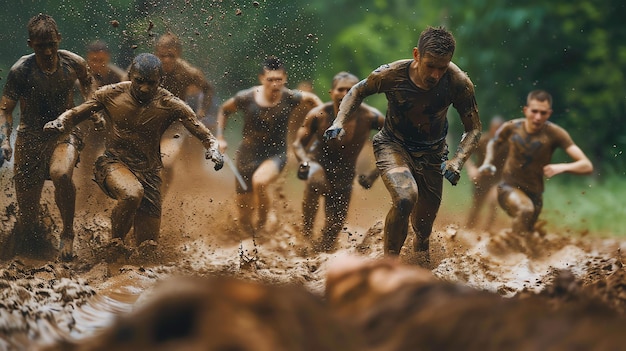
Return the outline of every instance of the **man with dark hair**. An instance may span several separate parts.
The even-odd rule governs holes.
[[[97,40],[92,42],[87,46],[86,55],[87,63],[95,80],[98,87],[104,86],[105,85],[117,83],[123,80],[126,74],[121,68],[111,63],[111,54],[108,46],[103,40]]]
[[[215,127],[215,117],[212,107],[215,91],[213,85],[209,83],[201,70],[182,58],[183,46],[179,37],[173,33],[168,32],[159,37],[155,45],[155,55],[161,60],[163,67],[163,76],[161,86],[191,106],[200,120],[212,131]],[[175,122],[164,135],[162,145],[166,157],[163,173],[164,191],[168,189],[175,177],[176,169],[180,168],[180,161],[186,166],[190,165],[191,155],[195,155],[200,147],[180,123]],[[203,160],[194,158],[194,165]]]
[[[418,44],[413,50],[413,59],[401,60],[380,66],[365,79],[354,86],[342,101],[337,117],[332,125],[325,133],[326,139],[341,138],[344,134],[343,125],[367,96],[385,92],[388,105],[384,128],[374,137],[373,145],[378,167],[382,178],[392,198],[392,206],[386,217],[384,232],[384,254],[394,256],[399,255],[407,235],[409,219],[415,233],[413,250],[420,253],[425,262],[429,261],[429,239],[434,221],[440,205],[444,175],[453,185],[459,180],[461,168],[475,147],[480,136],[481,126],[473,85],[468,76],[451,61],[455,47],[455,40],[451,33],[441,27],[429,27],[421,33]],[[448,152],[446,138],[448,127],[447,113],[450,105],[454,106],[459,114],[464,127],[464,132],[455,155],[451,160],[447,160]]]
[[[163,67],[163,77],[161,86],[182,100],[187,100],[191,94],[197,92],[202,95],[201,101],[196,108],[196,113],[199,119],[204,119],[209,112],[214,96],[214,88],[206,79],[203,72],[198,68],[193,66],[188,62],[182,58],[183,47],[181,40],[174,34],[169,32],[162,35],[157,41],[155,47],[155,55],[161,60]],[[206,127],[212,128],[213,124]]]
[[[478,171],[485,173],[495,173],[495,151],[504,146],[508,151],[507,157],[503,167],[501,181],[497,189],[499,203],[509,216],[513,217],[513,233],[525,237],[533,233],[535,224],[542,209],[542,194],[544,190],[543,176],[550,178],[561,173],[590,174],[593,170],[593,165],[584,153],[573,141],[567,131],[553,123],[548,121],[552,113],[552,97],[548,92],[541,90],[533,90],[528,94],[526,104],[523,108],[524,118],[519,118],[506,122],[497,132],[488,144],[485,159]],[[555,150],[560,147],[572,158],[574,162],[551,164],[551,158]]]
[[[103,87],[94,93],[93,97],[84,103],[60,115],[57,119],[46,124],[44,130],[63,133],[74,125],[87,118],[94,112],[105,110],[107,133],[105,153],[97,159],[94,172],[96,182],[106,194],[118,202],[111,214],[112,238],[123,241],[130,230],[134,226],[134,237],[138,246],[144,243],[154,246],[159,233],[161,216],[160,172],[162,165],[160,150],[160,140],[165,130],[176,120],[180,120],[185,128],[194,136],[199,139],[207,150],[205,156],[215,162],[215,169],[219,170],[223,164],[222,156],[219,152],[217,141],[208,129],[200,123],[189,106],[160,86],[163,69],[160,60],[152,54],[140,54],[133,60],[129,72],[130,82],[123,82]]]
[[[278,178],[287,161],[287,126],[292,113],[305,113],[314,107],[323,104],[316,95],[308,92],[286,89],[287,74],[281,60],[275,57],[269,57],[263,63],[258,78],[261,84],[239,92],[222,104],[218,112],[216,136],[220,142],[220,149],[223,153],[228,146],[223,134],[227,119],[238,111],[242,112],[244,120],[243,129],[243,139],[237,154],[237,168],[245,182],[245,186],[237,182],[237,203],[240,210],[239,222],[246,230],[259,229],[265,225],[270,207],[268,186]],[[255,208],[257,213],[257,220],[255,224],[252,219]]]
[[[300,162],[298,177],[307,181],[303,201],[303,233],[307,238],[311,238],[315,219],[319,205],[319,197],[324,196],[326,218],[321,238],[314,247],[320,251],[331,251],[334,247],[337,236],[345,222],[352,191],[352,187],[357,159],[372,130],[380,130],[384,123],[384,117],[378,110],[363,103],[344,123],[346,137],[339,140],[334,140],[323,143],[323,133],[331,125],[338,111],[340,102],[352,86],[360,81],[355,75],[345,72],[340,72],[333,77],[332,88],[329,92],[332,100],[309,111],[302,126],[298,131],[293,147],[296,157]],[[313,144],[312,150],[307,150],[308,146]]]
[[[65,50],[59,50],[61,36],[54,18],[44,14],[40,14],[31,18],[28,23],[28,45],[35,52],[19,59],[10,70],[0,103],[0,140],[3,159],[11,159],[13,151],[10,144],[10,139],[13,123],[13,112],[19,101],[20,107],[20,116],[15,145],[14,180],[18,207],[16,227],[14,231],[15,252],[42,255],[49,246],[40,223],[40,200],[45,180],[53,180],[55,200],[60,212],[63,225],[60,237],[60,243],[62,258],[70,251],[74,236],[73,229],[76,191],[72,178],[74,169],[82,146],[82,135],[78,128],[68,129],[62,134],[50,135],[43,132],[43,125],[73,106],[74,84],[78,79],[83,98],[87,98],[96,89],[84,58]],[[11,255],[15,253],[9,245],[7,254]]]

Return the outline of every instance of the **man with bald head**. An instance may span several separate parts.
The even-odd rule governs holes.
[[[346,137],[341,140],[323,141],[323,133],[331,124],[338,112],[340,103],[346,94],[359,80],[356,76],[347,72],[340,72],[333,77],[332,88],[329,92],[332,100],[309,111],[302,126],[298,130],[293,147],[296,156],[300,162],[298,177],[307,181],[303,201],[303,235],[311,239],[314,222],[319,205],[319,197],[324,196],[326,221],[319,241],[314,245],[318,251],[332,251],[337,237],[345,222],[352,191],[352,187],[357,159],[372,130],[380,130],[384,123],[384,116],[376,109],[363,103],[344,125]]]
[[[133,60],[129,72],[130,82],[123,82],[106,86],[98,90],[90,100],[62,114],[55,120],[45,125],[44,129],[51,132],[63,132],[88,117],[92,113],[104,110],[107,130],[106,147],[104,154],[97,159],[94,171],[96,182],[107,195],[118,201],[111,214],[112,238],[123,240],[134,225],[135,244],[139,245],[145,242],[153,246],[159,234],[161,214],[160,172],[163,166],[161,158],[160,145],[161,136],[172,123],[179,121],[195,137],[199,139],[207,150],[205,156],[213,161],[217,170],[223,166],[222,156],[218,150],[218,143],[210,131],[199,121],[191,108],[181,100],[160,86],[163,72],[161,61],[153,54],[140,54]]]

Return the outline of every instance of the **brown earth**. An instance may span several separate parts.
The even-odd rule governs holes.
[[[167,156],[171,149],[165,146],[166,162],[176,164],[175,182],[169,187],[164,203],[161,235],[157,248],[111,245],[109,238],[109,216],[113,201],[103,196],[95,183],[85,180],[91,177],[90,170],[81,163],[77,172],[78,197],[75,250],[78,258],[68,263],[24,257],[14,257],[0,262],[0,350],[27,350],[49,344],[77,345],[111,326],[120,315],[148,313],[142,307],[158,304],[162,284],[180,276],[238,278],[235,282],[215,280],[211,292],[184,289],[197,284],[180,283],[181,296],[223,299],[231,290],[215,287],[241,284],[254,291],[265,291],[264,296],[293,296],[272,302],[271,306],[291,306],[307,315],[286,326],[277,322],[273,330],[283,336],[290,329],[303,338],[303,325],[314,335],[326,335],[330,326],[336,326],[336,333],[326,337],[356,340],[350,345],[330,342],[319,349],[404,350],[414,347],[399,341],[407,339],[419,341],[424,349],[453,349],[460,342],[477,341],[466,349],[526,349],[535,349],[540,345],[551,345],[557,349],[567,349],[566,344],[541,344],[539,340],[552,340],[546,331],[557,330],[552,336],[563,340],[564,331],[590,330],[590,335],[610,340],[615,334],[612,330],[598,331],[597,322],[621,324],[626,304],[626,283],[621,254],[624,243],[618,239],[593,235],[582,236],[553,232],[521,240],[506,234],[506,218],[490,233],[462,229],[464,212],[442,212],[436,222],[431,242],[431,264],[428,272],[416,267],[417,260],[407,251],[401,253],[400,262],[391,263],[394,272],[404,272],[397,281],[384,274],[365,290],[367,299],[334,300],[327,290],[326,276],[337,277],[341,271],[354,272],[342,257],[349,255],[378,261],[382,256],[382,222],[389,206],[388,194],[379,180],[369,191],[356,185],[346,226],[340,234],[338,249],[332,253],[315,254],[299,232],[302,183],[295,177],[295,165],[291,161],[274,190],[274,208],[268,228],[252,239],[250,234],[239,231],[234,203],[234,177],[228,167],[216,173],[194,145],[196,158],[182,160]],[[10,175],[11,163],[0,170],[0,187],[5,195],[0,198],[0,235],[7,236],[15,220],[15,202]],[[51,240],[57,243],[60,220],[52,199],[51,184],[44,189],[44,222],[52,233]],[[302,350],[279,339],[255,344],[252,335],[247,348],[200,348],[204,350]],[[371,155],[365,155],[359,169],[371,168]],[[394,345],[385,344],[375,337],[393,335]],[[416,329],[397,328],[397,324],[404,319]],[[567,325],[573,319],[585,320],[585,327]],[[360,262],[356,270],[361,272],[372,263]],[[543,329],[535,327],[538,316],[542,316]],[[238,299],[232,304],[248,301],[246,295]],[[501,342],[487,347],[487,339]],[[321,226],[322,216],[320,212],[316,229]],[[384,316],[395,309],[397,314]]]

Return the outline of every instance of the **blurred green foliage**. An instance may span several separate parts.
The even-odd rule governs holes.
[[[117,64],[125,68],[135,53],[152,51],[155,38],[169,30],[183,38],[185,58],[202,69],[216,87],[222,100],[239,90],[257,84],[258,63],[267,55],[276,55],[286,60],[292,88],[301,80],[313,80],[316,93],[325,100],[333,74],[342,70],[350,71],[363,78],[381,64],[409,57],[421,31],[428,25],[445,25],[457,37],[457,50],[453,60],[469,74],[475,84],[482,119],[485,126],[492,116],[498,114],[508,119],[519,117],[528,91],[539,88],[549,90],[554,96],[554,113],[552,120],[569,130],[575,140],[593,161],[600,179],[607,173],[623,176],[626,172],[626,160],[623,155],[626,139],[622,126],[626,119],[626,93],[624,75],[626,68],[626,27],[622,22],[626,7],[622,0],[594,0],[585,2],[528,0],[523,2],[486,0],[458,1],[382,0],[339,0],[327,1],[257,0],[233,1],[229,0],[177,1],[153,0],[108,0],[94,1],[72,0],[41,1],[35,0],[0,0],[4,10],[0,16],[1,78],[5,78],[9,67],[22,55],[31,52],[26,45],[26,21],[39,12],[48,13],[56,19],[63,34],[62,47],[83,55],[86,43],[99,37],[110,44]],[[385,111],[385,97],[377,96],[366,101]],[[450,117],[453,134],[461,129],[454,110]]]

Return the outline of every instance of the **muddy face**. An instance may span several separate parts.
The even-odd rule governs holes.
[[[107,65],[109,64],[110,60],[110,54],[104,51],[95,51],[87,53],[86,57],[87,63],[91,70],[93,74],[102,76],[106,74],[108,69]]]
[[[51,34],[48,36],[36,37],[28,40],[28,44],[33,50],[37,58],[43,62],[47,64],[51,64],[54,60],[58,52],[60,41],[61,40],[60,36]]]
[[[181,55],[175,48],[169,47],[158,47],[155,52],[155,55],[162,61],[163,69],[164,73],[168,74],[173,72],[176,65],[176,62]]]
[[[158,89],[160,83],[161,77],[160,73],[156,70],[146,73],[142,73],[135,71],[131,71],[129,78],[131,82],[131,92],[134,98],[142,104],[144,104],[152,100],[156,93]]]

